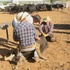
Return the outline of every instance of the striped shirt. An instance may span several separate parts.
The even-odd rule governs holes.
[[[14,30],[15,32],[15,36],[17,36],[18,40],[20,44],[20,45],[26,47],[24,46],[29,46],[33,44],[35,41],[35,37],[37,36],[36,31],[36,30],[33,24],[26,22],[22,22],[19,24],[18,25]]]

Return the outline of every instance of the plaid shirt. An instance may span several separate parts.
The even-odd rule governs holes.
[[[20,45],[26,47],[24,46],[29,46],[33,44],[35,41],[35,37],[37,36],[36,31],[36,30],[33,24],[26,22],[22,22],[19,24],[18,25],[14,30],[15,36],[17,37],[20,44]]]
[[[42,22],[41,25],[39,27],[40,32],[44,32],[45,34],[49,34],[49,35],[52,34],[53,31],[53,28],[54,28],[54,24],[50,22],[48,23],[47,22],[45,23],[45,22]],[[47,23],[47,24],[46,23]]]

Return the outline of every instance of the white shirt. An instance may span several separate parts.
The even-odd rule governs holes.
[[[27,22],[28,22],[32,24],[33,22],[33,18],[29,13],[28,16],[26,18]]]

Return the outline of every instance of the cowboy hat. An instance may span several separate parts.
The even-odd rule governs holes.
[[[22,14],[21,21],[25,18],[25,17],[29,15],[27,12],[25,12]]]
[[[35,15],[31,16],[37,20],[37,22],[39,22],[40,24],[41,17],[37,14]]]
[[[15,17],[17,21],[20,21],[23,14],[23,12],[21,12],[17,14],[16,17]]]
[[[48,16],[42,19],[44,20],[42,21],[46,22],[51,21],[51,18]]]

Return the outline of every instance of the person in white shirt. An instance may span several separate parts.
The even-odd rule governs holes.
[[[28,22],[32,24],[33,22],[33,18],[29,13],[25,12],[19,12],[14,18],[12,22],[13,29],[14,28],[21,22],[22,18],[23,17],[21,16],[26,17],[26,22]],[[25,16],[25,14],[26,14],[26,15]]]

